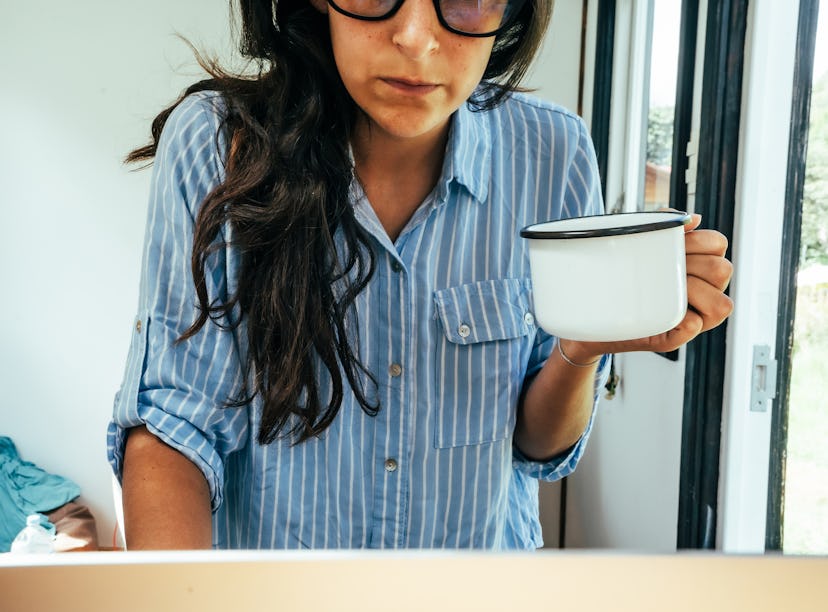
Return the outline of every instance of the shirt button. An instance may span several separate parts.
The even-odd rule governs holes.
[[[394,472],[398,469],[398,464],[396,460],[392,458],[385,459],[385,470],[388,472]]]
[[[391,265],[392,271],[395,273],[400,273],[403,269],[401,264],[398,261],[394,260]]]
[[[402,367],[400,364],[394,363],[389,366],[389,374],[393,377],[398,377],[401,375],[402,371]]]
[[[531,312],[527,312],[524,316],[524,322],[529,326],[533,325],[535,320],[533,315]]]
[[[460,337],[465,339],[466,338],[470,336],[471,331],[470,327],[466,324],[461,324],[458,329],[458,333]]]
[[[142,321],[140,320],[139,319],[136,323],[135,330],[136,328],[136,333],[139,333],[140,335],[142,328]]]

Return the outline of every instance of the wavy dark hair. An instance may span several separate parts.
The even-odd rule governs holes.
[[[199,315],[177,341],[182,342],[194,337],[209,320],[227,329],[245,323],[248,343],[246,382],[238,397],[227,399],[227,407],[246,405],[260,394],[264,408],[257,437],[260,444],[269,444],[282,435],[298,443],[319,435],[331,424],[341,406],[346,380],[366,414],[375,415],[379,409],[365,390],[366,379],[376,386],[375,379],[359,360],[356,327],[346,323],[357,295],[365,288],[375,270],[375,260],[368,235],[355,219],[348,195],[354,170],[348,149],[353,125],[360,112],[346,91],[334,63],[327,18],[306,0],[238,0],[240,49],[256,70],[239,75],[226,71],[215,61],[195,55],[210,77],[190,86],[175,103],[161,112],[152,123],[150,143],[129,153],[126,162],[151,161],[156,153],[161,132],[172,111],[189,95],[204,90],[220,91],[223,101],[221,132],[229,144],[224,179],[202,202],[195,223],[191,264]],[[513,24],[496,38],[483,82],[469,103],[475,110],[492,109],[511,91],[515,91],[535,55],[550,18],[553,0],[527,0]],[[238,290],[224,302],[210,301],[205,275],[209,256],[228,246],[221,241],[221,228],[229,223],[232,228],[232,245],[241,255]],[[321,398],[319,363],[330,378],[332,393]],[[335,248],[334,234],[340,232],[345,248]]]

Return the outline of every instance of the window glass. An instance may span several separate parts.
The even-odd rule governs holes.
[[[652,47],[651,51],[646,144],[643,210],[653,210],[669,206],[675,104],[678,66],[679,38],[681,19],[681,0],[657,0],[653,5]]]
[[[787,553],[828,555],[828,403],[825,392],[825,383],[828,377],[828,5],[820,9],[817,30],[804,187],[803,192],[800,260],[797,282],[790,392],[788,407],[788,431],[784,488],[783,551]]]

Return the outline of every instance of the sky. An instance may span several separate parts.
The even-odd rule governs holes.
[[[676,86],[676,79],[681,10],[681,0],[657,0],[654,4],[650,103],[650,107],[663,106],[672,106],[675,100]],[[828,72],[828,2],[822,2],[819,13],[814,61],[814,82]]]
[[[650,107],[671,106],[675,104],[679,38],[681,18],[681,0],[658,0],[654,4],[652,49],[650,75]]]

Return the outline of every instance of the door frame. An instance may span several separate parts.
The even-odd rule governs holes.
[[[782,551],[784,537],[784,490],[791,374],[796,304],[796,278],[799,268],[801,236],[802,206],[809,132],[811,96],[819,9],[819,0],[800,0],[793,88],[790,143],[788,149],[787,177],[780,271],[776,348],[778,367],[776,394],[778,399],[773,405],[769,469],[769,478],[765,548],[769,550]]]
[[[813,0],[791,3],[753,2],[746,0],[691,0],[699,3],[705,43],[698,49],[704,56],[701,114],[693,117],[699,127],[697,173],[691,165],[687,180],[694,183],[686,197],[686,209],[703,214],[705,227],[714,227],[731,239],[728,254],[737,269],[730,290],[736,306],[727,324],[698,338],[684,350],[686,360],[677,539],[678,548],[716,548],[729,552],[761,552],[778,547],[781,525],[781,456],[784,452],[787,389],[790,375],[790,332],[793,305],[791,290],[800,220],[790,210],[801,198],[801,176],[787,170],[795,153],[802,157],[802,115],[810,85],[793,90],[796,35],[808,21],[815,29]],[[597,40],[592,126],[605,194],[615,179],[606,176],[607,158],[618,152],[608,150],[610,96],[600,95],[618,75],[613,73],[611,28],[609,37]],[[776,390],[778,399],[765,412],[749,410],[754,345],[768,345],[781,364]],[[615,0],[597,0],[605,15],[614,15]],[[683,151],[674,152],[674,168],[684,170]],[[788,110],[794,92],[794,135]],[[796,65],[797,74],[808,70],[801,58]],[[684,180],[683,172],[673,172],[674,180]],[[687,187],[673,183],[670,191]]]
[[[765,400],[758,407],[752,396],[752,379],[755,349],[766,346],[771,368],[776,357],[779,289],[785,218],[788,152],[791,135],[790,126],[799,3],[751,2],[748,7],[745,47],[737,176],[732,256],[736,271],[730,286],[735,306],[727,327],[725,371],[717,513],[716,547],[724,552],[743,553],[760,553],[765,551],[772,416],[776,399]]]
[[[698,157],[694,211],[702,215],[702,227],[717,229],[732,242],[740,140],[742,87],[748,0],[710,0],[707,6],[701,113],[705,119],[699,124]],[[687,345],[683,414],[677,543],[679,549],[692,548],[713,549],[716,545],[721,434],[728,324],[726,320],[722,325],[698,337]],[[727,256],[733,258],[729,249]]]

